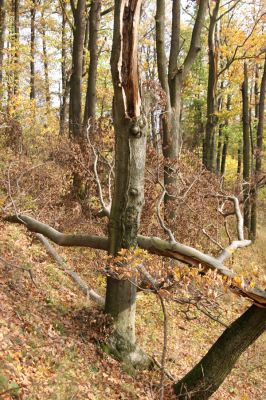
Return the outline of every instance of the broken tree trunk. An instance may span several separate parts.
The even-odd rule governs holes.
[[[114,90],[113,113],[115,136],[115,175],[114,190],[109,222],[109,254],[115,256],[123,248],[137,247],[137,237],[141,213],[144,202],[144,178],[146,147],[145,121],[142,116],[138,72],[138,59],[137,55],[138,43],[138,31],[140,14],[141,0],[115,0],[115,6],[113,40],[113,44],[111,60],[111,67]],[[147,363],[147,357],[136,347],[135,328],[136,286],[127,280],[119,280],[109,277],[107,283],[105,311],[114,318],[115,332],[109,344],[109,350],[114,356],[135,367],[139,367]]]

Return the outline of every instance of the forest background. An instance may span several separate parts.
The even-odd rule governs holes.
[[[125,2],[91,1],[0,0],[0,59],[1,211],[1,345],[0,396],[4,398],[42,399],[171,398],[264,399],[265,336],[249,346],[265,329],[265,191],[264,132],[266,69],[265,1],[133,1]],[[252,300],[259,317],[252,332],[247,331],[248,322],[241,329],[247,341],[240,350],[238,330],[224,351],[224,377],[219,371],[209,377],[207,370],[182,393],[180,382],[212,346],[232,322],[244,316]],[[81,247],[69,249],[54,248],[43,236],[62,246],[80,244],[80,237],[57,237],[49,226],[61,232],[88,233]],[[143,361],[148,353],[153,369],[139,372],[131,357],[137,354]],[[117,333],[130,341],[130,348],[118,355]],[[116,34],[116,22],[122,24],[122,46]],[[131,200],[123,206],[123,189]],[[118,51],[123,60],[122,68],[116,60]],[[137,24],[139,6],[141,23],[135,27],[130,18]],[[120,141],[121,131],[128,141],[125,145]],[[137,158],[136,167],[131,165],[132,154]],[[234,371],[226,378],[243,351]],[[214,364],[222,363],[217,354]],[[137,313],[135,319],[135,296],[137,300]],[[101,311],[104,301],[106,314]]]

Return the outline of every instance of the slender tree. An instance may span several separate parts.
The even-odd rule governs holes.
[[[255,114],[258,120],[256,132],[256,140],[255,163],[255,169],[253,186],[252,190],[251,211],[250,232],[250,236],[253,241],[256,239],[257,231],[257,207],[258,185],[262,169],[263,145],[264,122],[265,118],[264,114],[265,112],[265,102],[266,80],[266,54],[265,56],[264,67],[261,81],[260,90],[259,101],[255,102],[256,108]]]
[[[200,39],[207,8],[208,0],[200,0],[192,34],[191,42],[188,52],[182,65],[178,63],[180,51],[180,26],[181,4],[180,0],[173,0],[172,15],[172,26],[169,61],[167,60],[166,49],[165,45],[166,41],[165,36],[165,0],[157,0],[156,23],[156,41],[157,59],[158,75],[161,86],[165,93],[165,109],[162,115],[163,137],[163,154],[166,161],[165,163],[164,178],[165,184],[169,191],[176,186],[176,175],[173,170],[172,163],[177,160],[179,154],[181,142],[180,122],[181,110],[181,92],[184,81],[191,69],[197,54],[200,50]],[[164,198],[167,202],[170,198],[167,194]]]
[[[88,47],[90,58],[89,62],[88,79],[87,87],[85,108],[84,112],[83,125],[86,130],[88,123],[89,118],[95,118],[96,114],[96,100],[97,102],[96,93],[97,72],[98,56],[98,36],[100,23],[101,13],[101,0],[93,0],[90,7],[89,18],[89,34]]]
[[[20,41],[19,34],[20,34],[19,29],[19,25],[20,19],[19,10],[20,4],[19,0],[13,0],[12,7],[14,23],[13,24],[13,33],[14,39],[13,37],[14,55],[14,61],[13,59],[14,67],[13,88],[13,94],[17,94],[19,87],[19,67],[18,69],[19,63],[19,39]]]
[[[207,169],[213,172],[217,171],[216,170],[216,128],[218,121],[216,113],[217,113],[217,97],[218,67],[218,57],[217,20],[219,10],[220,6],[220,0],[216,0],[212,13],[210,15],[210,20],[208,34],[208,57],[209,61],[208,76],[207,103],[207,119],[203,153],[203,162]]]
[[[30,21],[31,36],[30,43],[30,97],[31,101],[36,99],[35,80],[35,29],[36,9],[36,0],[32,0],[32,3],[30,11],[31,18]]]
[[[74,22],[73,37],[72,60],[72,72],[70,80],[70,93],[69,116],[69,129],[70,135],[77,139],[82,137],[82,83],[83,61],[83,49],[85,29],[86,22],[85,18],[86,14],[86,0],[78,0],[76,6],[73,0],[70,2],[72,10]]]
[[[0,0],[0,101],[1,101],[3,90],[2,86],[3,80],[3,69],[4,51],[5,34],[6,22],[6,7],[5,0]]]
[[[49,73],[49,66],[47,49],[46,30],[47,26],[45,20],[45,6],[43,5],[41,13],[41,33],[42,41],[43,59],[44,73],[45,91],[45,95],[46,107],[48,111],[50,108],[50,101],[51,99],[50,94]]]
[[[250,181],[249,183],[250,177],[250,143],[249,120],[249,99],[248,76],[248,66],[247,62],[244,62],[244,79],[242,85],[242,110],[243,132],[243,179],[244,183],[243,184],[244,206],[244,223],[245,227],[249,230],[250,222],[250,200],[249,195]]]
[[[64,134],[65,130],[67,110],[67,100],[69,89],[69,84],[68,84],[66,67],[67,63],[66,45],[67,41],[66,32],[66,17],[65,13],[64,4],[60,2],[62,12],[61,33],[61,78],[62,86],[61,90],[62,94],[60,100],[61,100],[60,107],[60,135]]]

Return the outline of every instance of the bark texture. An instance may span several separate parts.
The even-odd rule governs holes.
[[[74,3],[73,1],[72,9],[74,20],[73,40],[72,61],[72,72],[70,80],[70,93],[69,116],[69,129],[70,135],[76,138],[80,138],[83,132],[82,129],[82,83],[83,61],[83,49],[85,29],[86,22],[85,19],[86,4],[86,0],[78,0],[76,7],[74,7]]]
[[[260,88],[260,95],[255,97],[259,97],[259,102],[255,101],[255,116],[257,117],[258,121],[256,132],[256,140],[255,163],[255,170],[253,188],[251,195],[252,198],[251,203],[250,234],[250,238],[255,241],[257,234],[257,204],[258,194],[257,181],[259,180],[262,170],[263,148],[263,142],[264,124],[265,116],[264,118],[265,108],[265,103],[266,81],[266,54]]]
[[[138,34],[141,0],[115,0],[115,8],[113,42],[111,61],[111,67],[114,90],[113,113],[115,136],[115,176],[114,189],[109,224],[109,254],[116,255],[122,247],[127,249],[137,246],[137,236],[142,208],[144,201],[144,177],[146,146],[145,122],[142,117],[138,72],[138,58],[137,54],[138,42]],[[130,281],[118,280],[109,277],[107,283],[105,311],[113,317],[116,330],[111,342],[111,351],[116,357],[118,352],[121,358],[135,366],[145,364],[148,359],[136,348],[135,328],[136,288]]]
[[[4,41],[5,37],[6,21],[6,4],[5,0],[0,0],[0,99],[1,101],[3,91],[2,87],[3,77],[3,69],[4,51]]]
[[[253,305],[227,328],[199,363],[182,379],[174,385],[174,390],[178,399],[187,400],[205,400],[210,398],[212,394],[216,391],[230,372],[241,355],[266,329],[266,309],[257,307]]]
[[[32,6],[30,10],[31,18],[31,29],[30,50],[30,98],[31,100],[35,100],[36,96],[35,85],[35,27],[36,7],[36,0],[32,0]]]
[[[163,154],[165,159],[164,178],[164,182],[168,193],[174,192],[176,185],[176,176],[173,164],[177,159],[180,151],[181,139],[180,123],[181,111],[181,93],[184,81],[190,71],[195,60],[196,56],[200,49],[200,37],[207,9],[208,1],[204,0],[200,0],[193,30],[190,46],[188,52],[182,65],[177,64],[180,50],[180,16],[181,4],[180,0],[173,0],[172,13],[172,24],[169,61],[166,56],[165,23],[165,0],[157,0],[156,23],[156,41],[157,63],[159,80],[162,88],[165,93],[165,108],[162,115],[163,145]],[[170,197],[166,193],[165,200],[167,203],[170,199]]]
[[[245,227],[249,230],[250,224],[250,204],[249,191],[250,181],[249,183],[250,177],[250,143],[249,120],[249,100],[248,77],[248,66],[246,62],[244,64],[244,78],[242,86],[242,109],[243,131],[243,181],[244,181],[243,185],[244,207],[244,223]]]
[[[98,37],[100,24],[101,10],[101,0],[93,0],[91,4],[89,15],[89,36],[88,47],[90,58],[89,64],[88,79],[87,87],[85,108],[84,113],[83,125],[86,130],[88,123],[90,118],[94,119],[96,115],[96,106],[97,102],[96,91],[97,75],[98,53]]]
[[[220,6],[220,0],[216,0],[214,8],[210,16],[210,21],[208,35],[208,57],[209,61],[208,78],[207,101],[207,118],[206,129],[203,153],[203,162],[206,168],[214,173],[216,170],[216,128],[218,121],[217,114],[217,92],[218,70],[218,56],[217,33],[217,18]]]

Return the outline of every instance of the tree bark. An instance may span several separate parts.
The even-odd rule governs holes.
[[[249,191],[250,181],[249,183],[250,177],[250,146],[249,123],[249,107],[248,84],[248,66],[246,62],[244,64],[244,80],[242,84],[242,110],[243,132],[243,185],[244,207],[244,223],[245,227],[249,230],[250,226],[250,206]]]
[[[158,75],[161,86],[165,93],[165,108],[162,115],[163,139],[163,155],[165,159],[164,176],[164,181],[167,191],[165,198],[166,204],[170,199],[169,193],[174,193],[176,186],[176,177],[174,164],[177,160],[180,151],[181,139],[180,125],[181,109],[181,93],[184,81],[187,75],[190,71],[197,54],[200,49],[200,37],[206,13],[208,1],[204,0],[199,1],[198,11],[193,29],[190,46],[183,65],[178,66],[178,59],[180,48],[180,13],[181,5],[180,0],[173,0],[172,15],[172,31],[170,49],[169,63],[167,69],[167,61],[165,43],[165,0],[157,0],[156,23],[156,46]]]
[[[41,24],[42,22],[41,29],[42,40],[43,54],[43,62],[44,70],[45,90],[45,99],[47,111],[49,111],[50,107],[50,103],[51,99],[50,94],[49,73],[48,55],[47,52],[46,33],[46,25],[45,21],[44,8],[42,10],[42,19]]]
[[[178,399],[183,400],[204,400],[209,399],[214,392],[218,389],[232,369],[240,356],[266,329],[266,309],[252,305],[248,310],[230,325],[224,332],[198,364],[183,378],[179,382],[174,385],[174,390]]]
[[[77,139],[81,138],[83,134],[82,127],[82,83],[83,61],[83,49],[85,29],[85,22],[86,0],[78,0],[76,7],[74,7],[74,1],[72,9],[74,20],[73,42],[72,57],[72,72],[70,80],[70,93],[69,116],[69,131],[70,135]]]
[[[69,90],[69,86],[67,81],[66,62],[66,39],[67,41],[66,34],[66,18],[65,13],[63,7],[62,10],[62,14],[61,37],[61,72],[62,92],[60,108],[60,135],[63,135],[65,131],[66,122],[67,108],[67,99]]]
[[[263,144],[264,121],[265,103],[266,79],[266,54],[265,56],[264,67],[261,81],[260,90],[259,101],[255,103],[256,110],[255,115],[257,115],[258,120],[257,129],[257,134],[255,158],[255,173],[253,186],[252,193],[251,213],[250,228],[250,238],[255,241],[257,234],[257,203],[258,191],[256,183],[261,173],[262,169]]]
[[[227,128],[228,130],[229,122],[229,118],[226,118],[225,124],[224,127],[225,129],[223,147],[222,152],[221,167],[221,171],[220,169],[221,176],[224,176],[225,172],[226,162],[227,154],[229,139],[229,134]],[[231,108],[231,96],[229,93],[227,96],[227,100],[226,107],[227,111],[229,112]]]
[[[144,201],[144,178],[146,146],[145,122],[141,112],[141,104],[138,73],[138,34],[141,0],[115,0],[115,7],[113,42],[111,61],[111,68],[114,91],[113,110],[115,137],[115,176],[114,189],[109,224],[109,254],[114,256],[123,248],[129,249],[137,246],[137,236],[142,208]],[[116,330],[111,342],[111,351],[116,357],[118,352],[120,357],[135,366],[145,360],[136,355],[135,321],[136,295],[136,288],[131,282],[124,280],[119,280],[109,277],[107,281],[106,303],[105,311],[113,317]]]
[[[35,80],[35,27],[36,7],[36,0],[32,0],[32,6],[30,10],[31,18],[31,27],[30,48],[30,55],[31,59],[30,60],[30,97],[31,101],[36,99]]]
[[[87,88],[83,124],[85,130],[88,124],[89,119],[94,119],[96,115],[96,105],[97,101],[96,92],[97,72],[98,56],[98,45],[97,45],[101,14],[101,0],[93,0],[91,4],[89,15],[89,37],[88,48],[90,56]]]
[[[19,67],[18,69],[19,61],[19,3],[20,5],[19,0],[13,0],[12,8],[14,20],[14,35],[13,46],[15,47],[14,58],[14,65],[15,65],[14,69],[13,90],[13,95],[17,94],[19,87]]]
[[[215,40],[215,34],[217,26],[217,18],[220,6],[220,0],[217,0],[214,7],[213,11],[210,17],[210,21],[208,35],[208,55],[209,63],[208,78],[207,101],[207,118],[206,129],[203,153],[203,162],[206,168],[214,173],[216,170],[216,128],[218,120],[216,113],[217,111],[217,96],[216,89],[217,91],[218,71],[218,51],[217,40]]]
[[[5,0],[0,0],[0,101],[2,100],[3,90],[2,84],[3,82],[3,69],[4,51],[5,36],[6,22],[6,7]]]

